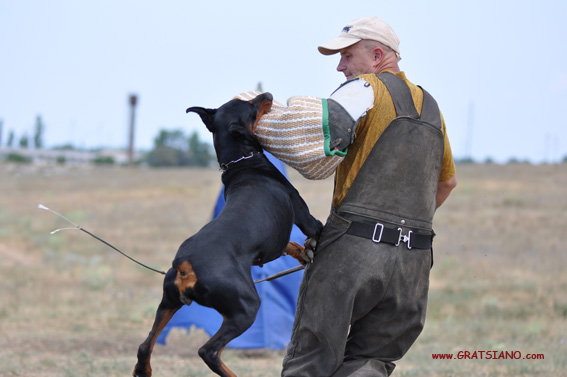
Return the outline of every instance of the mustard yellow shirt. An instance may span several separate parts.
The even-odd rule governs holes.
[[[396,117],[395,107],[387,88],[375,74],[367,74],[359,76],[371,84],[373,88],[375,96],[374,106],[356,127],[354,141],[348,148],[348,152],[341,163],[337,167],[333,200],[333,206],[337,207],[343,200],[355,179],[358,173],[376,142],[392,120]],[[455,175],[456,170],[444,120],[441,113],[442,129],[444,137],[444,153],[440,181],[446,181]],[[408,81],[404,72],[394,73],[405,82],[410,89],[416,109],[421,114],[423,98],[423,92],[419,87]]]

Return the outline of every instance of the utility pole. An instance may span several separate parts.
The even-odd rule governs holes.
[[[128,162],[130,166],[134,166],[134,144],[135,122],[135,108],[137,104],[137,97],[135,94],[131,94],[129,98],[130,110],[131,110],[130,115],[129,135],[128,154]]]
[[[474,116],[474,101],[471,100],[469,103],[468,112],[467,127],[466,140],[466,144],[465,151],[466,157],[471,163],[472,161],[472,140],[473,136]]]

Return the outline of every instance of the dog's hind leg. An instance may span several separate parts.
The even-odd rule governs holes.
[[[133,372],[133,377],[151,377],[152,371],[150,361],[152,352],[157,339],[159,335],[172,317],[183,305],[179,298],[179,291],[173,283],[177,272],[171,268],[168,272],[164,281],[164,290],[162,300],[158,307],[154,323],[152,328],[147,338],[139,347],[137,357],[138,360]],[[190,302],[186,302],[188,305]]]
[[[250,294],[243,295],[241,293],[238,297],[239,308],[230,308],[230,314],[223,314],[223,322],[218,332],[204,345],[199,350],[199,355],[209,367],[214,372],[223,377],[236,377],[236,374],[227,367],[221,359],[221,354],[227,344],[232,340],[240,335],[252,325],[256,317],[260,304],[260,300],[255,290],[251,287]]]

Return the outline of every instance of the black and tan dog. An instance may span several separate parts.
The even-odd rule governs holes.
[[[262,153],[262,148],[254,136],[254,130],[259,118],[271,108],[272,95],[264,92],[251,101],[232,100],[217,109],[191,107],[186,111],[197,113],[213,135],[214,145],[223,174],[222,181],[225,186],[226,203],[219,216],[205,226],[181,245],[164,280],[163,297],[158,307],[154,324],[146,340],[138,348],[138,361],[132,374],[137,377],[151,377],[150,357],[157,337],[177,310],[193,301],[216,310],[223,316],[224,320],[218,332],[204,345],[199,349],[199,354],[212,371],[224,377],[236,376],[220,359],[221,352],[230,341],[241,334],[253,324],[260,305],[260,300],[251,276],[251,266],[264,264],[278,258],[285,251],[298,251],[299,244],[288,243],[292,227],[295,222],[307,237],[317,239],[323,225],[311,215],[306,204],[296,190]]]

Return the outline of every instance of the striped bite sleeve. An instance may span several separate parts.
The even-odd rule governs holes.
[[[257,125],[255,134],[263,148],[294,169],[308,179],[325,179],[334,173],[338,164],[342,161],[341,155],[337,154],[330,155],[325,153],[325,140],[330,136],[323,131],[328,128],[326,100],[317,97],[295,96],[288,99],[286,107],[274,100],[271,110],[261,118]],[[248,100],[256,96],[259,92],[246,92],[237,98]]]

